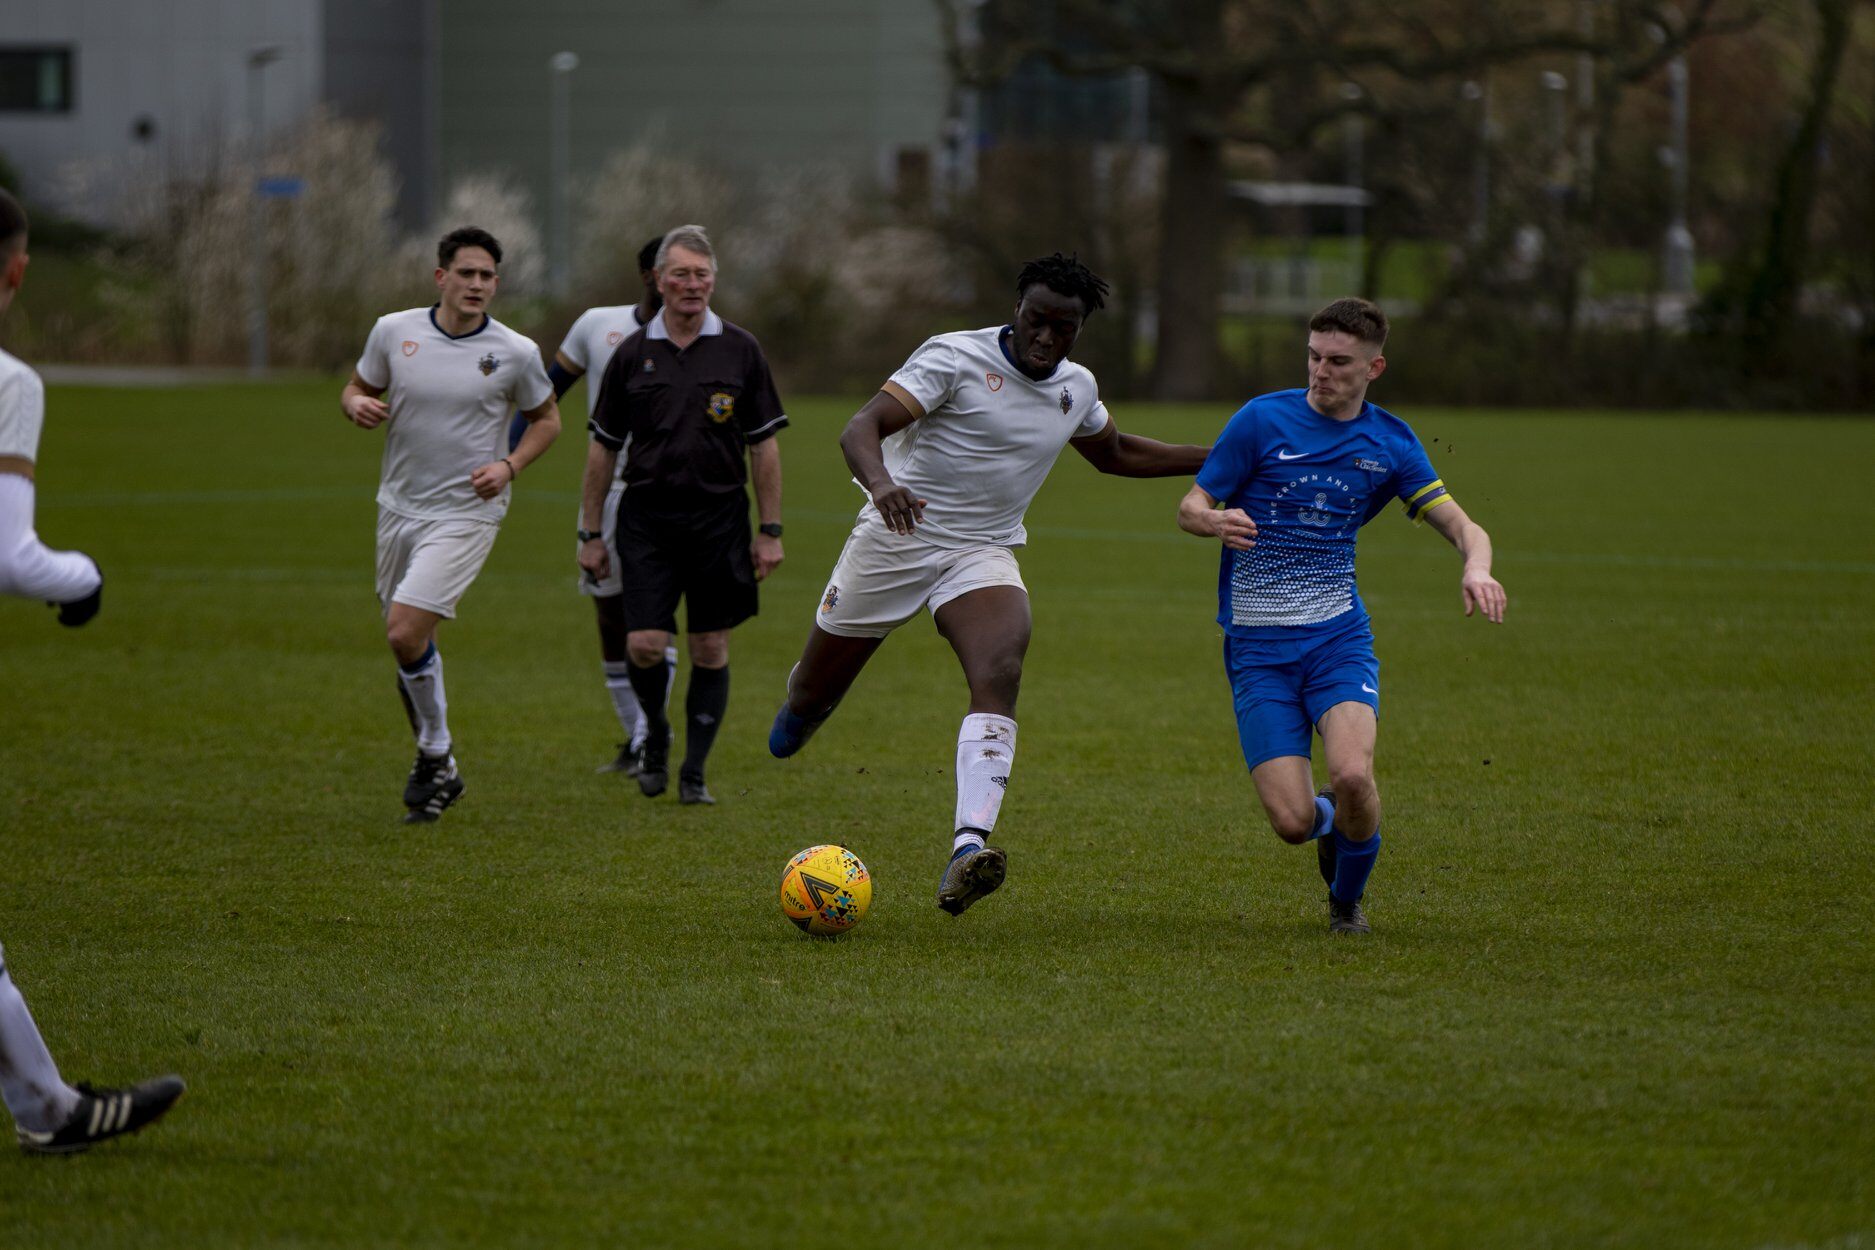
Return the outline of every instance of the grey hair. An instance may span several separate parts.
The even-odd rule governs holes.
[[[679,246],[709,258],[713,271],[716,267],[716,259],[713,247],[703,226],[695,224],[677,226],[666,233],[657,251],[654,268],[661,273],[665,269],[671,248]]]

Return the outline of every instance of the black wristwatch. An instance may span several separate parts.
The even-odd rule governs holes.
[[[592,531],[584,529],[578,529],[577,536],[580,542],[602,539],[604,535],[599,531]]]
[[[763,523],[758,526],[758,532],[763,535],[775,538],[782,538],[783,526],[779,523]]]

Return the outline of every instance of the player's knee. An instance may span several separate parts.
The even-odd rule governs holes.
[[[1006,705],[1012,709],[1018,697],[1022,678],[1022,658],[1019,653],[996,658],[972,674],[971,683],[973,696]]]
[[[689,646],[692,665],[708,668],[721,668],[729,662],[729,642],[727,633],[692,635]]]
[[[654,642],[628,640],[626,650],[629,663],[636,668],[645,668],[662,665],[665,659],[664,647]]]
[[[1298,811],[1270,812],[1269,817],[1272,828],[1279,838],[1286,843],[1296,845],[1308,842],[1314,830],[1314,814],[1312,809],[1306,814]]]
[[[1330,779],[1337,808],[1348,811],[1363,811],[1377,804],[1378,798],[1377,789],[1371,768],[1365,767],[1334,774]]]
[[[386,624],[386,640],[396,658],[401,662],[410,662],[420,657],[428,646],[428,632],[420,623],[394,618]]]

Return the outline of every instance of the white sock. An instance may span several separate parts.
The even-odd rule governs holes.
[[[0,593],[63,604],[86,597],[99,587],[102,578],[93,559],[81,552],[51,550],[40,541],[34,529],[35,483],[16,473],[0,473]]]
[[[955,835],[953,841],[953,858],[960,851],[966,848],[975,849],[981,849],[985,844],[982,834],[974,830],[960,830]]]
[[[399,665],[399,679],[411,702],[417,722],[417,742],[420,752],[433,757],[448,754],[452,744],[446,718],[447,704],[440,653],[433,646],[414,671],[407,671]]]
[[[79,1093],[64,1083],[38,1031],[25,1002],[4,968],[3,957],[0,953],[0,1095],[18,1124],[29,1131],[50,1132],[63,1123],[77,1106]]]
[[[612,700],[618,720],[630,746],[634,749],[641,745],[646,732],[643,713],[630,682],[628,661],[603,661],[603,667],[605,684],[608,694]]]
[[[964,718],[959,732],[956,765],[957,801],[953,829],[977,829],[986,834],[993,830],[1011,773],[1016,740],[1016,723],[1010,718],[992,714],[972,713]]]

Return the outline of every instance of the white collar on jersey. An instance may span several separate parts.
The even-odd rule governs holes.
[[[668,340],[670,336],[665,325],[664,310],[660,308],[643,330],[648,340]],[[723,334],[724,322],[715,311],[706,308],[699,336],[709,336]]]

